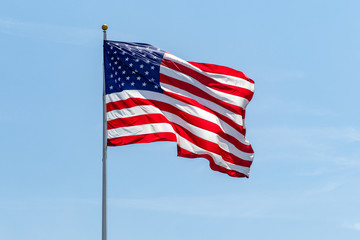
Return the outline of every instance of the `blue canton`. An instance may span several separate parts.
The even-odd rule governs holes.
[[[105,76],[105,90],[107,95],[116,92],[120,92],[124,90],[130,90],[134,89],[139,90],[147,90],[151,91],[162,92],[159,82],[159,77],[160,65],[165,51],[148,44],[112,41],[104,41],[104,54]]]

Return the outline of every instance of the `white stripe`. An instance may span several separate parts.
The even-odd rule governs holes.
[[[190,142],[186,139],[180,136],[178,136],[178,145],[182,148],[190,152],[197,154],[209,154],[217,165],[225,168],[230,170],[234,170],[238,172],[242,173],[248,176],[250,168],[237,165],[226,162],[220,155],[207,151]]]
[[[199,73],[214,79],[215,80],[221,83],[223,83],[229,85],[235,86],[247,89],[251,91],[254,91],[254,83],[252,83],[244,79],[237,77],[227,75],[223,74],[210,73],[202,70],[188,62],[169,53],[165,53],[164,58],[171,61],[178,63],[187,67]]]
[[[155,95],[150,98],[158,98],[162,97],[163,94],[161,93],[149,91],[130,90],[124,90],[124,91],[107,94],[105,96],[106,103],[114,102],[124,100],[126,100],[130,98],[137,98],[146,99],[146,97],[142,94],[146,92],[148,97],[150,93],[151,94]]]
[[[165,75],[190,84],[198,88],[216,98],[217,100],[225,102],[232,105],[239,106],[245,109],[249,102],[248,100],[242,97],[222,92],[214,89],[210,87],[204,85],[195,79],[185,74],[169,68],[161,65],[160,68],[160,73],[161,73]]]
[[[167,123],[155,123],[151,124],[147,124],[134,126],[124,127],[113,129],[108,130],[108,137],[109,139],[128,136],[132,136],[144,134],[149,134],[162,132],[166,132],[175,133],[175,132],[171,125]]]
[[[254,92],[254,83],[248,81],[241,78],[227,75],[223,74],[219,74],[206,72],[203,72],[203,74],[221,83],[250,90],[250,91]]]
[[[126,90],[125,91],[109,94],[106,95],[106,103],[119,101],[121,100],[125,100],[129,98],[140,98],[144,99],[155,100],[170,104],[178,109],[182,111],[211,122],[219,126],[223,131],[223,132],[227,133],[237,139],[241,143],[246,145],[250,145],[250,144],[241,133],[228,124],[217,117],[215,115],[197,107],[184,103],[161,93],[154,92],[150,91]],[[111,110],[108,114],[112,112]]]
[[[159,108],[155,107],[151,105],[144,105],[140,106],[135,106],[130,108],[126,108],[118,110],[114,110],[109,112],[107,112],[107,119],[108,121],[120,118],[124,118],[128,117],[144,115],[151,114],[158,114],[158,113],[162,114],[162,113]]]

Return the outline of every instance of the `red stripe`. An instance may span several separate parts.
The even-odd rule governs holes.
[[[131,116],[133,117],[120,118],[114,119],[107,122],[107,128],[108,130],[122,127],[133,126],[155,123],[170,123],[166,117],[162,114],[145,114],[147,115]]]
[[[227,67],[213,64],[202,63],[192,62],[188,62],[191,64],[205,72],[220,74],[236,77],[241,78],[248,81],[252,83],[254,83],[254,81],[246,76],[243,72]]]
[[[166,111],[178,116],[187,122],[200,128],[216,133],[224,139],[230,142],[237,148],[241,151],[248,153],[253,153],[252,146],[243,144],[231,135],[224,133],[220,127],[214,123],[211,122],[184,112],[175,107],[170,104],[155,100],[142,99],[138,98],[131,98],[125,100],[108,103],[107,106],[113,110],[118,109],[122,109],[125,107],[131,107],[145,105],[153,105],[161,110]]]
[[[192,94],[210,101],[213,103],[223,107],[224,108],[232,112],[239,114],[243,111],[243,108],[220,100],[216,98],[202,90],[198,88],[193,85],[179,80],[165,75],[160,73],[160,83],[164,83],[183,89],[188,92]]]
[[[117,102],[110,102],[106,104],[107,113],[108,112],[115,110],[120,110],[125,108],[129,108],[142,105],[154,105],[150,100],[141,98],[128,98],[128,99],[116,101]]]
[[[235,86],[217,82],[213,79],[198,72],[183,65],[164,58],[162,59],[161,65],[165,66],[172,69],[183,73],[195,79],[204,85],[216,90],[229,94],[236,96],[240,96],[247,99],[249,102],[253,96],[253,92],[247,89]]]
[[[158,133],[144,134],[140,135],[130,136],[120,137],[116,138],[108,139],[107,144],[109,146],[118,146],[131,144],[140,143],[147,143],[161,141],[171,141],[176,142],[177,140],[176,135],[173,133],[164,132],[160,132]]]
[[[232,170],[227,169],[216,164],[210,155],[206,154],[195,154],[184,149],[178,146],[178,156],[189,158],[197,158],[201,157],[206,158],[209,162],[210,163],[210,167],[212,170],[228,174],[229,176],[236,177],[244,177],[248,178],[248,176],[242,173]]]

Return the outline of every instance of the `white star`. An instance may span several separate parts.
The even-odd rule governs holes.
[[[151,78],[150,82],[151,80],[152,82],[156,79],[152,78]]]
[[[130,58],[126,58],[125,61],[128,61],[129,59]]]
[[[120,84],[123,86],[126,84],[123,82]]]
[[[154,70],[154,66],[151,66],[151,69]]]
[[[122,55],[125,55],[127,53],[124,51],[123,50]]]
[[[121,66],[118,66],[118,69],[121,69]]]
[[[139,59],[136,59],[135,62],[139,62]]]
[[[121,79],[119,76],[118,80],[120,81]]]
[[[157,59],[157,56],[153,56],[154,59]]]
[[[111,57],[111,60],[114,60],[114,57]]]
[[[134,56],[135,54],[133,51],[132,55]]]
[[[132,70],[132,74],[135,74],[137,72],[133,71]]]
[[[129,75],[127,78],[126,76],[126,80],[129,80],[130,79]]]
[[[111,63],[109,63],[109,66],[111,66]]]
[[[113,74],[109,75],[112,77],[110,78],[113,78]]]
[[[153,86],[157,89],[159,87],[156,85]]]
[[[119,56],[118,58],[117,56],[117,60],[120,60]]]
[[[115,72],[115,76],[116,75],[119,73]]]
[[[138,75],[137,80],[140,80],[142,78],[139,76]]]
[[[115,83],[117,83],[117,80],[115,78]]]
[[[110,49],[112,50],[113,48],[111,45]]]
[[[131,85],[134,86],[136,84],[133,82],[131,82]]]
[[[111,91],[113,88],[113,86],[112,86],[109,87]]]
[[[142,86],[143,84],[144,88],[146,86],[146,82],[143,82]]]
[[[150,63],[150,60],[146,60],[146,63]]]
[[[131,63],[128,65],[131,67],[134,65]]]
[[[114,54],[118,53],[116,52],[118,51],[114,51]]]
[[[141,63],[140,68],[143,68],[145,66],[142,64]]]
[[[146,70],[145,75],[148,75],[150,73],[147,71]]]
[[[118,62],[116,61],[114,62],[115,66]]]
[[[127,72],[124,70],[123,69],[122,74],[125,74]]]

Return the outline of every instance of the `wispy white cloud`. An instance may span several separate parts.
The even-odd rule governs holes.
[[[350,128],[348,128],[344,130],[344,137],[349,140],[353,142],[359,142],[360,140],[360,130],[352,127]]]
[[[102,36],[101,26],[93,26],[93,28],[81,27],[69,26],[65,26],[53,24],[22,21],[14,19],[6,19],[0,18],[0,32],[4,34],[21,37],[44,40],[49,41],[68,44],[77,45],[81,45],[89,43],[103,37]],[[130,38],[131,36],[127,34],[122,33],[112,32],[112,34],[119,38]]]
[[[352,228],[358,231],[360,231],[360,223],[354,223],[352,226]]]
[[[356,148],[348,147],[352,144],[360,141],[360,130],[353,127],[313,127],[309,128],[301,127],[294,127],[287,126],[283,127],[272,127],[252,129],[248,129],[248,135],[257,140],[260,146],[264,148],[259,150],[266,151],[266,158],[278,157],[290,157],[293,159],[302,159],[305,157],[307,158],[303,160],[316,160],[331,161],[340,164],[355,164],[359,163],[360,151]],[[299,153],[294,156],[293,152]]]
[[[346,228],[352,229],[358,231],[360,231],[360,222],[356,222],[358,223],[347,224],[343,224],[343,227]]]
[[[259,204],[255,207],[259,200],[247,200],[243,197],[241,198],[237,196],[193,196],[191,197],[167,197],[148,199],[110,199],[109,202],[110,206],[117,208],[136,209],[169,213],[174,214],[188,215],[205,217],[224,218],[266,218],[270,217],[272,218],[276,217],[264,210],[262,205]],[[245,204],[238,204],[241,202]]]
[[[326,183],[326,184],[315,191],[312,191],[316,194],[319,194],[326,193],[334,191],[338,189],[343,185],[346,184],[340,180],[338,181],[337,180],[330,182]]]
[[[283,83],[284,82],[289,82],[289,80],[296,80],[306,78],[306,72],[298,69],[276,68],[278,67],[272,66],[269,68],[268,66],[262,69],[262,71],[258,71],[258,69],[255,69],[253,74],[254,74],[256,79],[261,79],[264,81],[271,82],[271,84],[279,82]]]
[[[312,192],[307,189],[286,191],[257,192],[245,193],[239,195],[203,196],[175,197],[170,196],[155,198],[131,198],[123,199],[115,198],[109,199],[109,206],[114,209],[118,208],[125,209],[132,209],[161,212],[173,214],[188,215],[204,217],[221,218],[242,218],[265,219],[303,219],[308,217],[307,213],[302,210],[314,206],[314,199],[322,198],[327,193],[334,190],[341,185],[331,184],[319,188],[313,187]]]
[[[300,176],[311,177],[323,175],[330,172],[328,171],[330,170],[322,168],[320,169],[316,169],[309,171],[303,172],[299,172],[298,175]]]
[[[65,43],[70,44],[83,44],[83,43],[93,39],[96,37],[96,29],[90,29],[67,26],[54,25],[46,23],[38,23],[28,22],[11,19],[0,19],[0,30],[2,33],[20,37],[32,38],[34,39],[49,40],[55,42]]]

